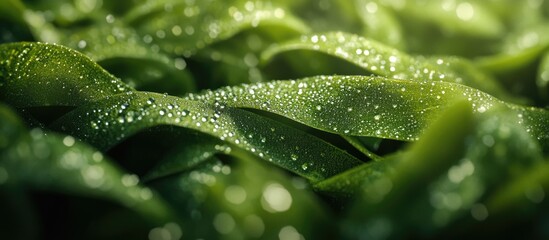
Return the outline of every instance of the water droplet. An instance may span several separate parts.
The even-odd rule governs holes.
[[[171,30],[171,31],[174,36],[178,36],[182,34],[182,30],[180,26],[178,25],[176,25],[172,27]]]
[[[183,70],[185,69],[187,65],[186,61],[182,58],[176,58],[174,61],[174,67],[179,70]]]
[[[137,175],[133,174],[124,174],[121,179],[122,184],[127,187],[130,187],[135,186],[139,183],[139,179]]]
[[[262,206],[266,211],[271,212],[282,212],[287,211],[291,207],[292,203],[292,197],[288,190],[281,185],[277,183],[271,183],[264,189],[261,202]]]
[[[292,155],[290,156],[293,161],[299,160],[298,159],[298,155],[294,154],[290,154]]]
[[[318,36],[317,35],[313,35],[311,38],[311,42],[313,43],[317,43],[318,41]]]
[[[83,49],[87,46],[87,42],[84,40],[80,40],[78,43],[78,48]]]
[[[105,19],[107,23],[114,23],[115,19],[115,17],[113,16],[114,15],[108,14]]]
[[[63,144],[68,147],[70,147],[74,145],[75,141],[75,139],[74,138],[70,136],[66,136],[63,140]]]
[[[280,240],[300,240],[305,238],[292,226],[289,226],[289,225],[284,227],[280,230],[278,235]]]
[[[224,195],[228,202],[235,204],[240,204],[244,202],[246,200],[247,196],[246,190],[242,187],[237,185],[234,185],[227,187],[224,192]]]
[[[88,167],[83,169],[81,173],[84,180],[87,185],[93,188],[97,188],[101,186],[103,184],[104,180],[104,169],[100,166],[90,166]]]
[[[473,5],[472,7],[471,3],[465,2],[463,2],[459,4],[456,9],[456,14],[458,18],[464,21],[469,21],[473,19],[475,13],[474,10]]]

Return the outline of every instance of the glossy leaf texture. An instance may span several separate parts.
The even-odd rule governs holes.
[[[470,66],[470,63],[463,59],[453,58],[441,58],[425,59],[421,57],[413,57],[396,49],[383,44],[357,35],[340,32],[330,32],[323,34],[319,34],[305,35],[297,39],[278,45],[266,50],[262,58],[264,61],[268,61],[278,54],[289,51],[296,50],[308,50],[321,52],[347,61],[364,69],[365,73],[369,72],[384,77],[407,80],[454,82],[467,85],[492,94],[502,98],[510,98],[494,79]]]
[[[444,82],[418,82],[377,77],[351,76],[318,76],[295,81],[276,81],[263,84],[247,85],[236,87],[229,87],[215,91],[209,91],[202,95],[190,95],[189,99],[204,100],[212,103],[219,102],[225,103],[229,106],[244,108],[254,108],[279,114],[319,129],[330,132],[347,135],[362,136],[370,136],[408,141],[415,141],[430,122],[446,107],[452,104],[458,98],[465,98],[472,103],[475,112],[483,113],[497,105],[501,105],[515,112],[520,119],[518,124],[524,124],[530,133],[546,147],[548,137],[545,123],[549,115],[547,110],[529,107],[523,107],[503,102],[481,91],[462,85]]]
[[[160,125],[171,125],[193,129],[219,138],[300,175],[312,181],[317,181],[335,174],[339,171],[353,167],[361,163],[358,159],[313,136],[264,117],[243,110],[225,107],[221,103],[217,105],[188,100],[160,94],[148,93],[132,93],[113,96],[106,100],[79,107],[54,123],[54,128],[67,131],[103,149],[107,148],[141,130]],[[319,163],[318,159],[327,159]]]
[[[427,1],[340,0],[159,0],[104,1],[100,0],[0,0],[0,189],[0,238],[16,239],[350,239],[494,239],[503,238],[548,239],[547,163],[549,151],[548,68],[548,1],[470,0]]]
[[[74,106],[107,97],[114,94],[130,91],[132,89],[121,82],[115,77],[107,72],[90,59],[79,53],[66,47],[40,43],[11,43],[0,46],[2,78],[0,87],[2,100],[9,102],[17,107],[44,106]]]

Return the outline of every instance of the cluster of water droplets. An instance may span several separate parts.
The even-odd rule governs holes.
[[[482,80],[477,73],[471,73],[472,70],[464,70],[459,67],[465,64],[462,60],[451,58],[426,58],[419,56],[411,56],[392,47],[386,46],[381,43],[357,35],[340,32],[330,32],[323,34],[304,35],[298,40],[284,43],[267,50],[262,58],[268,59],[280,52],[298,49],[307,49],[321,52],[341,58],[354,64],[373,74],[390,78],[414,81],[439,81],[452,82],[471,85],[477,87],[483,87],[477,82],[484,81],[491,81],[484,76]],[[454,64],[458,64],[458,69],[455,68]]]
[[[87,102],[112,95],[130,91],[130,88],[111,75],[100,68],[90,66],[96,66],[91,60],[81,55],[74,51],[62,46],[39,43],[25,43],[14,46],[6,45],[2,46],[10,54],[9,58],[13,59],[17,57],[18,61],[12,62],[12,60],[2,60],[0,64],[9,75],[2,79],[7,82],[5,91],[17,100],[17,96],[26,95],[31,97],[31,99],[25,99],[27,103],[19,103],[24,104],[55,105],[72,106]],[[60,94],[51,94],[49,98],[33,100],[32,96],[41,96],[42,89],[49,89]]]

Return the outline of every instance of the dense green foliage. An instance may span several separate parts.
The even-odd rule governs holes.
[[[338,0],[141,0],[119,1],[93,0],[1,0],[0,7],[0,239],[140,239],[163,240],[194,239],[424,239],[487,237],[549,239],[549,162],[549,2],[541,0],[446,0],[442,1]]]

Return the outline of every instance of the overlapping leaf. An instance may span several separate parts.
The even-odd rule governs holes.
[[[443,82],[415,82],[403,80],[394,80],[378,77],[348,76],[322,76],[308,78],[296,81],[279,81],[234,87],[230,87],[206,93],[202,95],[191,95],[190,99],[206,100],[212,103],[217,101],[226,103],[230,106],[245,108],[253,108],[276,113],[325,131],[348,135],[363,136],[371,136],[409,141],[413,141],[417,139],[430,121],[438,115],[442,109],[452,104],[456,98],[467,98],[472,104],[476,112],[485,112],[495,105],[504,105],[515,112],[520,119],[519,123],[525,125],[529,131],[534,136],[546,147],[548,137],[546,129],[546,122],[549,116],[549,112],[542,109],[523,107],[502,102],[483,92],[461,85]]]
[[[110,199],[160,223],[177,220],[149,231],[149,239],[212,238],[276,238],[285,239],[318,238],[389,238],[418,237],[447,238],[457,232],[467,238],[470,233],[496,234],[485,227],[506,230],[528,221],[528,237],[544,238],[546,167],[542,160],[549,151],[548,110],[510,104],[523,103],[546,106],[546,11],[540,10],[547,4],[539,1],[447,1],[443,2],[362,0],[350,1],[173,1],[26,1],[10,0],[0,3],[0,24],[7,26],[0,31],[0,42],[35,40],[60,43],[83,52],[91,58],[64,47],[36,42],[0,45],[0,100],[12,106],[32,125],[51,128],[71,135],[59,135],[36,129],[28,131],[13,114],[0,106],[0,194],[15,203],[24,195],[19,186],[63,192]],[[194,90],[193,85],[207,89],[250,82],[255,83],[191,94],[184,98],[142,91],[165,92],[177,96]],[[308,187],[326,197],[338,216],[330,216]],[[310,34],[294,40],[287,40],[310,31],[349,31]],[[107,225],[120,230],[117,218],[108,216]],[[288,176],[271,169],[272,164],[292,173]],[[326,217],[343,220],[343,225],[329,224]],[[447,55],[483,57],[472,61]],[[261,82],[276,77],[303,79]],[[139,184],[137,175],[146,177],[147,188]],[[127,174],[112,165],[111,158],[126,169]],[[330,76],[374,73],[379,76]],[[413,141],[410,148],[400,148],[402,141]],[[442,56],[414,56],[435,53]],[[100,153],[85,144],[99,147]],[[96,226],[89,231],[105,231]]]
[[[171,214],[170,209],[156,193],[140,184],[137,176],[122,171],[111,163],[103,154],[82,143],[77,141],[71,136],[60,136],[52,133],[46,134],[39,129],[34,129],[28,132],[14,115],[7,107],[1,105],[0,112],[1,145],[0,160],[1,183],[3,187],[12,185],[21,186],[37,189],[58,191],[102,198],[117,202],[138,212],[153,222],[162,223],[175,220]]]
[[[464,60],[453,58],[442,58],[424,59],[420,57],[413,57],[398,50],[384,45],[378,42],[355,35],[341,32],[330,32],[323,34],[315,34],[303,36],[299,39],[292,40],[280,45],[275,46],[265,51],[262,60],[267,61],[277,54],[288,51],[295,50],[308,50],[322,52],[345,60],[362,68],[367,72],[386,77],[400,79],[426,81],[426,80],[452,82],[464,84],[492,94],[499,97],[511,99],[499,85],[495,80],[472,67]]]
[[[17,107],[46,106],[75,106],[131,90],[128,86],[101,68],[88,58],[73,50],[60,46],[38,43],[13,43],[0,45],[0,66],[2,74],[0,81],[1,99]]]
[[[456,221],[464,218],[470,221],[483,221],[491,214],[499,214],[488,209],[484,202],[502,183],[526,173],[530,169],[541,163],[541,153],[538,146],[525,129],[514,124],[517,118],[500,107],[478,116],[476,120],[469,116],[468,124],[464,124],[467,113],[466,108],[461,109],[453,107],[445,114],[432,127],[409,151],[387,162],[376,163],[354,170],[318,184],[320,189],[335,190],[341,187],[356,191],[360,185],[360,179],[351,182],[354,186],[343,180],[367,175],[363,183],[364,199],[356,202],[355,207],[349,212],[352,220],[342,227],[353,236],[370,236],[376,239],[398,238],[403,233],[411,234],[423,237],[434,236],[438,234],[437,230],[452,225]],[[435,143],[427,144],[423,141],[449,141],[438,149],[431,148]],[[469,124],[476,127],[468,129],[461,129]],[[457,139],[449,140],[454,132]],[[457,147],[453,151],[445,148]]]
[[[244,29],[262,26],[280,25],[300,33],[307,32],[308,28],[300,21],[273,2],[267,1],[198,1],[186,2],[168,0],[164,1],[147,1],[137,6],[126,14],[123,20],[137,27],[138,32],[149,37],[165,51],[188,56],[200,49],[212,43],[229,38]],[[181,39],[185,39],[188,44],[180,44]]]

